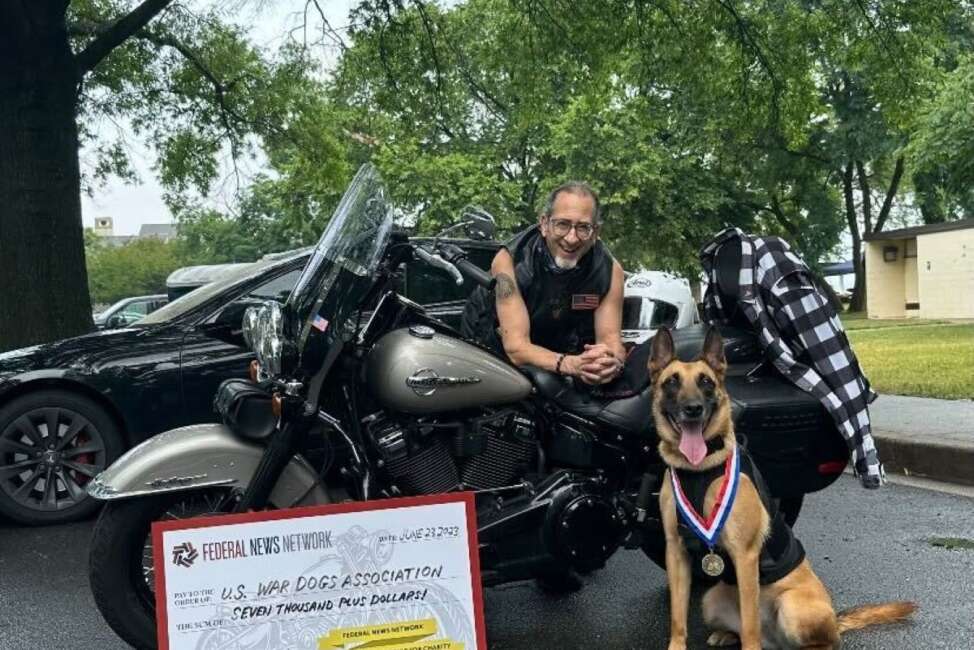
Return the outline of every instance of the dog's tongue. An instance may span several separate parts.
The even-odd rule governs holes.
[[[692,465],[696,466],[700,464],[707,454],[707,450],[706,443],[703,437],[703,429],[702,422],[694,423],[683,423],[681,429],[681,438],[679,448],[683,454]]]

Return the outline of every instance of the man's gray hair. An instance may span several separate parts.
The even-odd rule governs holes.
[[[568,193],[583,197],[588,197],[592,199],[594,206],[593,222],[597,224],[602,224],[602,218],[601,207],[598,195],[595,191],[588,183],[581,181],[569,181],[558,186],[551,191],[546,200],[542,213],[545,218],[550,217],[557,197],[562,193]]]

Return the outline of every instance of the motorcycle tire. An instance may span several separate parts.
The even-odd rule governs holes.
[[[126,642],[138,649],[154,650],[157,646],[154,592],[148,586],[143,563],[152,522],[166,518],[167,511],[173,510],[195,498],[226,494],[217,492],[182,491],[158,495],[107,502],[96,523],[91,539],[89,561],[89,580],[96,605],[110,627]],[[186,516],[207,514],[207,510],[198,510]],[[224,509],[212,509],[209,514],[224,512]],[[222,496],[215,503],[228,503]]]

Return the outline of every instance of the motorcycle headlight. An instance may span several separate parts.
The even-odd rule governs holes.
[[[282,339],[283,329],[283,323],[281,307],[279,303],[270,301],[259,308],[256,318],[252,335],[252,346],[258,361],[264,373],[273,376],[280,375],[281,367],[283,343]]]

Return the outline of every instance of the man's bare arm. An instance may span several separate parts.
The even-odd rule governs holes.
[[[625,350],[621,338],[621,332],[624,291],[624,273],[620,263],[613,261],[611,285],[608,292],[595,312],[595,327],[596,343],[605,345],[616,359],[621,360],[625,358]]]
[[[617,376],[624,362],[626,354],[621,338],[624,273],[618,263],[614,261],[610,288],[594,314],[596,341],[595,345],[587,346],[582,356],[581,370],[593,378],[589,383],[606,384]]]
[[[496,279],[495,295],[500,334],[505,352],[514,364],[518,366],[532,365],[554,372],[562,355],[532,343],[530,339],[530,318],[525,304],[516,284],[513,261],[508,251],[502,249],[495,257],[491,267],[491,273]],[[577,355],[566,355],[562,361],[559,369],[562,374],[576,376],[590,383],[597,383],[598,376],[581,370],[582,358]]]

